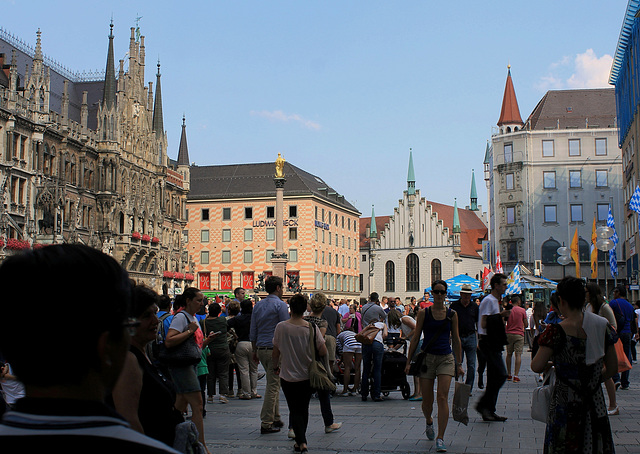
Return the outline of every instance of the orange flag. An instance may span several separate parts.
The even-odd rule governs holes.
[[[591,242],[590,258],[591,264],[591,279],[597,279],[598,275],[597,264],[598,250],[596,247],[597,238],[596,229],[596,221],[594,216],[592,231]]]
[[[580,263],[579,248],[578,237],[577,226],[571,243],[571,256],[575,263],[576,273],[575,273],[577,278],[580,278]]]

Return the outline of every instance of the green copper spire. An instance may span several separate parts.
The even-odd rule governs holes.
[[[472,177],[471,188],[470,199],[471,205],[470,207],[471,211],[478,211],[477,198],[477,193],[476,186],[474,169],[472,169]]]
[[[407,181],[408,187],[408,194],[410,195],[414,195],[415,193],[415,175],[413,162],[412,155],[412,149],[410,149],[410,155],[408,173]]]
[[[108,51],[103,92],[103,108],[110,109],[116,104],[116,81],[114,60],[113,33],[113,19],[110,25],[110,29]]]
[[[372,210],[371,221],[369,238],[377,238],[377,230],[375,216],[374,207],[372,204]]]
[[[460,233],[461,231],[459,219],[458,207],[457,206],[457,202],[454,198],[454,205],[453,226],[453,233]]]

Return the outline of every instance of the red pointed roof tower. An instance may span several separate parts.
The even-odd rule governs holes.
[[[525,125],[522,121],[510,71],[510,65],[508,65],[508,74],[505,87],[500,117],[497,124],[500,128],[502,133],[514,132],[520,129]]]

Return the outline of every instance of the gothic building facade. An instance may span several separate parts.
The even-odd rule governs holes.
[[[40,30],[33,48],[0,29],[0,191],[3,197],[0,206],[0,259],[16,250],[55,243],[85,243],[114,256],[129,272],[132,277],[157,289],[186,285],[190,270],[183,237],[189,176],[179,171],[177,163],[168,158],[166,133],[163,125],[160,64],[158,63],[155,83],[145,84],[145,45],[139,29],[131,28],[127,61],[120,60],[117,73],[114,56],[113,23],[109,35],[105,74],[74,73],[43,55]]]

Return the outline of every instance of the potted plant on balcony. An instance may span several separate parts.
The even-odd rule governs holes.
[[[193,281],[194,279],[194,275],[189,273],[186,273],[185,276],[185,280],[189,281]]]
[[[180,279],[178,280],[184,279],[184,274],[179,272],[176,272],[174,276],[175,278],[176,279]]]
[[[164,271],[163,273],[163,277],[166,278],[173,278],[174,276],[174,272],[170,271]]]
[[[144,233],[141,237],[142,242],[150,242],[151,239],[149,235],[145,234]]]
[[[151,243],[154,244],[158,244],[159,242],[159,238],[155,237],[152,237],[151,239]]]
[[[135,231],[134,233],[133,231],[131,235],[132,239],[139,240],[141,238],[141,234],[139,232]]]

